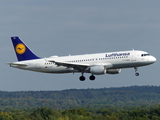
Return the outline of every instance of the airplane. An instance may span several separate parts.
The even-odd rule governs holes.
[[[123,68],[134,68],[135,70],[135,75],[139,77],[138,67],[140,67],[152,64],[152,63],[156,62],[156,58],[153,56],[144,51],[136,50],[126,51],[112,52],[100,53],[92,54],[76,55],[70,56],[72,55],[59,57],[57,56],[53,56],[46,58],[41,58],[35,55],[29,48],[26,44],[19,39],[19,37],[11,37],[11,38],[14,48],[18,61],[19,62],[7,63],[11,67],[38,72],[49,73],[79,73],[83,74],[79,77],[80,82],[85,80],[84,73],[89,73],[92,75],[88,78],[91,80],[95,80],[95,75],[112,74],[119,74]]]

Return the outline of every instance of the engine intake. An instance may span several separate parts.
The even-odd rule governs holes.
[[[106,68],[102,65],[96,65],[98,66],[94,66],[90,67],[90,73],[94,74],[95,75],[101,75],[106,73]]]

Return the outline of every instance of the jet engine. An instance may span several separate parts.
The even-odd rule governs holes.
[[[94,74],[95,75],[101,75],[106,73],[106,68],[104,66],[100,65],[98,65],[90,67],[90,73]]]
[[[109,69],[105,72],[108,74],[119,74],[121,71],[121,69]]]

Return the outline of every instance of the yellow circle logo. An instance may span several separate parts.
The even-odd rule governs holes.
[[[26,50],[26,46],[23,44],[21,43],[17,45],[16,48],[15,48],[17,53],[19,54],[23,54]]]

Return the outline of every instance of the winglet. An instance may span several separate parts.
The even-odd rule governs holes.
[[[39,57],[37,57],[24,43],[18,38],[20,37],[11,37],[12,42],[17,56],[18,61],[30,60],[35,59],[39,59]]]

